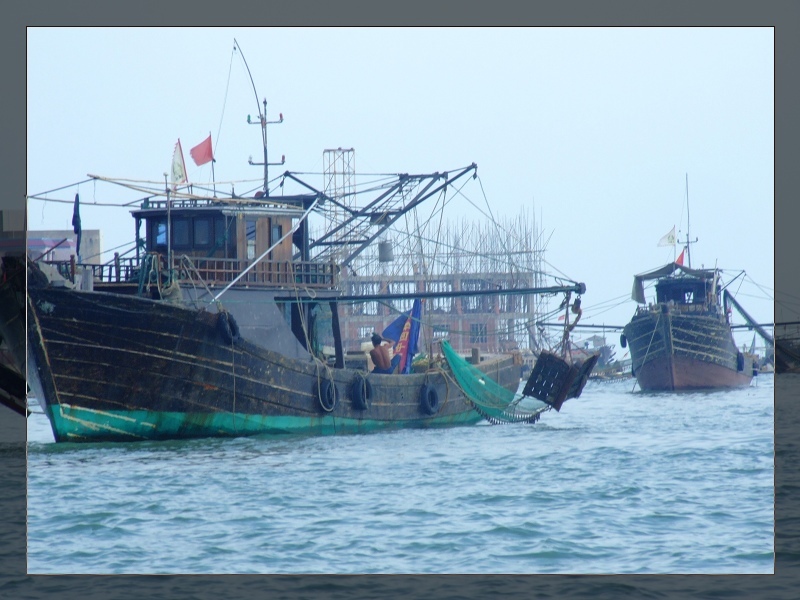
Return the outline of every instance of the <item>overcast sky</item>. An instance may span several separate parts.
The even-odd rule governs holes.
[[[511,218],[534,206],[549,239],[546,260],[561,272],[587,286],[583,301],[585,323],[625,325],[636,307],[630,296],[633,275],[673,261],[673,249],[657,243],[674,225],[682,238],[687,236],[687,175],[692,245],[692,266],[722,267],[728,280],[744,269],[747,275],[731,286],[741,304],[760,322],[773,321],[774,222],[773,201],[774,81],[772,28],[688,28],[352,29],[28,28],[28,194],[36,194],[85,179],[87,174],[159,181],[169,169],[175,142],[181,138],[190,182],[211,181],[210,165],[196,167],[188,150],[211,133],[216,151],[215,180],[257,179],[262,173],[246,159],[261,160],[260,129],[246,124],[247,115],[257,115],[256,98],[241,57],[232,53],[235,37],[251,70],[259,101],[266,96],[270,120],[284,114],[285,123],[269,128],[271,161],[285,155],[287,164],[272,171],[321,172],[324,148],[355,148],[357,171],[427,173],[477,164],[482,190],[472,198],[482,204],[484,191],[496,217]],[[81,191],[83,228],[101,230],[105,249],[133,238],[133,221],[125,210],[87,206],[112,199],[89,184],[49,196],[68,200]],[[28,229],[71,229],[72,206],[31,200],[28,204]],[[483,219],[475,207],[465,203],[458,216]]]

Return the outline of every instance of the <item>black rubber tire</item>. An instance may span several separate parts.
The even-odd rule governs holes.
[[[351,385],[351,396],[354,407],[358,410],[369,410],[373,392],[371,382],[362,375],[357,375]]]
[[[620,337],[620,343],[622,348],[626,348],[627,346],[627,339],[625,335],[623,333]]]
[[[429,384],[426,384],[422,386],[420,393],[420,407],[423,413],[429,415],[433,415],[437,413],[439,409],[439,400],[438,393],[435,388],[435,387]]]
[[[226,344],[232,344],[240,339],[240,332],[238,324],[232,315],[226,311],[218,312],[217,327],[222,338]]]
[[[332,412],[336,407],[338,399],[338,390],[334,382],[328,379],[319,379],[317,383],[317,396],[320,407],[324,412]]]

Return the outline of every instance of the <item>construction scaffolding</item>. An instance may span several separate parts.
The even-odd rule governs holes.
[[[447,292],[473,290],[503,290],[496,296],[485,296],[427,299],[425,303],[421,336],[426,345],[437,339],[449,339],[452,346],[461,353],[476,348],[484,352],[500,352],[521,349],[539,350],[542,342],[534,324],[548,311],[549,297],[541,295],[513,295],[513,289],[546,286],[543,232],[532,211],[523,209],[519,217],[498,223],[460,221],[437,224],[436,237],[426,237],[426,227],[420,225],[412,235],[392,235],[366,250],[341,274],[342,290],[349,295],[372,294],[411,294],[419,292]],[[411,309],[411,299],[384,302],[372,301],[343,306],[340,315],[343,337],[357,347],[375,331],[381,332],[400,313]]]
[[[408,298],[417,293],[502,290],[502,294],[425,299],[419,342],[429,349],[432,342],[446,338],[457,352],[469,352],[472,348],[486,353],[528,349],[536,353],[549,345],[535,324],[547,318],[552,297],[541,294],[513,294],[514,289],[547,287],[554,278],[546,273],[544,229],[536,218],[535,209],[523,207],[518,216],[499,219],[487,218],[478,222],[445,218],[445,206],[464,191],[461,182],[455,195],[445,187],[433,194],[424,207],[417,201],[444,181],[456,181],[461,175],[473,173],[475,167],[431,176],[401,175],[399,179],[382,181],[380,175],[362,176],[359,193],[372,190],[379,194],[379,200],[359,208],[356,198],[355,150],[341,148],[323,151],[323,188],[329,201],[322,206],[327,223],[312,235],[311,255],[317,260],[328,259],[340,266],[341,293],[348,296],[406,294]],[[382,332],[398,315],[411,309],[413,299],[339,303],[339,320],[345,350],[358,352],[375,331]]]
[[[356,195],[355,170],[355,152],[353,148],[345,149],[340,148],[336,149],[327,149],[323,151],[323,170],[324,182],[323,191],[328,197],[337,199],[340,204],[325,204],[323,210],[330,222],[337,226],[341,225],[348,217],[347,209],[353,209]]]

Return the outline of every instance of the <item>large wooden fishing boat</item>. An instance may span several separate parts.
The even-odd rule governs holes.
[[[56,441],[123,441],[262,434],[333,434],[415,427],[431,428],[489,422],[535,422],[543,412],[579,395],[595,361],[570,366],[551,356],[534,369],[524,397],[517,395],[522,361],[519,352],[483,356],[473,364],[455,352],[446,339],[429,348],[424,361],[411,363],[412,347],[405,326],[399,341],[406,344],[398,374],[373,374],[363,353],[356,359],[346,354],[339,324],[339,306],[345,303],[423,301],[428,298],[550,294],[581,295],[586,287],[579,282],[534,288],[426,291],[424,281],[411,293],[348,294],[341,282],[342,271],[386,230],[428,199],[475,175],[477,165],[425,175],[397,174],[389,182],[366,190],[373,195],[365,204],[328,195],[287,170],[273,182],[267,177],[266,104],[260,116],[263,133],[264,163],[264,179],[254,195],[216,194],[198,194],[193,186],[159,185],[90,176],[93,181],[122,185],[147,195],[131,213],[136,224],[135,257],[120,257],[102,265],[29,259],[26,299],[29,385],[50,421]],[[311,236],[310,215],[326,219],[322,235]],[[76,229],[80,227],[78,194],[75,198]],[[291,183],[298,184],[303,193],[286,193]],[[408,314],[407,326],[419,317]]]
[[[330,434],[408,427],[436,427],[475,423],[487,417],[495,421],[535,421],[542,412],[566,399],[559,393],[574,382],[576,374],[551,376],[535,407],[524,409],[514,394],[519,385],[521,358],[518,354],[497,355],[471,366],[443,341],[444,361],[429,360],[423,367],[404,374],[379,375],[368,372],[362,364],[347,366],[337,328],[338,303],[398,299],[398,295],[346,297],[337,287],[337,264],[301,259],[310,242],[303,229],[290,224],[292,204],[313,206],[320,198],[283,198],[270,208],[271,200],[194,200],[180,209],[150,200],[147,207],[133,211],[134,217],[143,221],[146,235],[141,244],[147,251],[137,259],[99,266],[59,263],[63,278],[30,261],[27,294],[29,384],[50,420],[56,441],[133,440],[285,433]],[[241,236],[223,244],[234,257],[198,257],[198,236],[180,257],[159,253],[162,227],[197,232],[211,226],[214,232],[243,229],[251,216],[256,230],[270,232],[281,226],[301,232],[290,240],[302,256],[293,260],[287,244],[285,256],[259,262],[238,259],[237,248],[246,248]],[[336,355],[329,360],[318,350],[318,316],[323,308],[330,311]],[[509,293],[582,293],[583,284],[550,288],[515,290]],[[276,254],[281,243],[262,242],[257,238],[256,246],[269,245]],[[204,251],[209,240],[226,238],[202,237]],[[471,380],[482,383],[468,392]]]

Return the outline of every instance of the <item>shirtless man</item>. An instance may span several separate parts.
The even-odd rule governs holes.
[[[383,341],[393,342],[390,340],[386,340],[376,333],[373,333],[371,340],[374,347],[370,352],[370,356],[375,366],[372,373],[379,374],[390,374],[394,372],[400,361],[400,355],[395,355],[390,362],[388,348],[389,347],[382,344]]]

